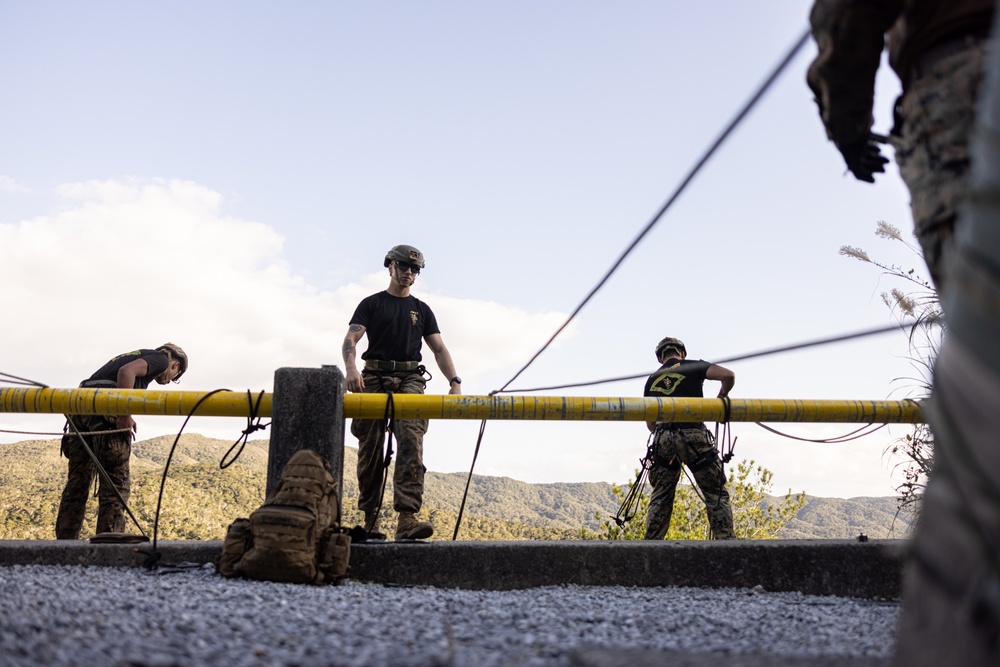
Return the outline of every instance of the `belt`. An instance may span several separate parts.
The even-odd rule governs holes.
[[[86,380],[81,382],[79,386],[81,388],[117,388],[117,383],[110,380]]]
[[[416,371],[419,367],[419,361],[414,361],[370,360],[365,360],[365,371]]]
[[[706,428],[703,423],[687,423],[665,422],[661,423],[657,423],[655,429],[658,431],[676,431],[688,429],[693,429],[702,430]]]

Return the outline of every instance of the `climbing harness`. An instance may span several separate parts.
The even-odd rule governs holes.
[[[724,405],[724,417],[722,422],[716,423],[715,435],[706,431],[709,440],[713,447],[711,451],[705,452],[684,466],[676,455],[667,460],[656,453],[656,436],[662,431],[679,430],[675,425],[658,424],[647,440],[647,447],[645,456],[641,458],[639,471],[616,514],[612,519],[621,529],[636,516],[639,508],[642,494],[647,482],[649,471],[654,463],[674,471],[683,470],[686,478],[697,496],[708,509],[714,509],[718,507],[711,508],[694,479],[691,475],[711,465],[718,465],[724,474],[724,466],[733,458],[736,439],[732,437],[730,430],[731,405],[729,397],[720,397]],[[723,452],[718,450],[721,441]]]

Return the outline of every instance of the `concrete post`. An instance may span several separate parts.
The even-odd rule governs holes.
[[[307,368],[278,368],[275,373],[266,490],[267,497],[277,488],[283,468],[294,453],[301,449],[312,449],[328,462],[334,478],[338,483],[342,502],[345,425],[343,412],[345,377],[337,366],[324,365],[321,369]]]

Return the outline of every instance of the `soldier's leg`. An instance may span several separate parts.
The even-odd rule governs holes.
[[[61,498],[56,520],[56,539],[79,539],[86,512],[86,504],[96,470],[93,462],[79,441],[79,437],[72,433],[63,436],[62,453],[68,457],[68,467],[67,480]]]
[[[398,455],[394,472],[394,509],[398,512],[417,512],[421,509],[426,468],[423,463],[423,437],[426,432],[428,422],[424,420],[403,420],[396,423],[395,433],[398,444]]]
[[[951,247],[945,254],[946,288],[943,301],[948,319],[948,331],[935,364],[933,398],[927,411],[934,434],[934,467],[930,474],[904,580],[902,608],[894,662],[901,667],[932,665],[994,666],[1000,664],[1000,446],[996,443],[1000,424],[1000,347],[996,346],[1000,331],[1000,236],[996,233],[1000,226],[1000,50],[993,50],[987,60],[987,79],[976,126],[969,203],[962,212]],[[1000,34],[1000,13],[994,22],[994,34]]]
[[[672,433],[662,433],[657,436],[655,444],[655,460],[649,471],[649,481],[653,488],[647,513],[645,540],[662,540],[668,532],[671,520],[676,489],[681,472],[681,464],[671,441]]]
[[[735,539],[734,525],[729,494],[725,487],[726,479],[721,461],[716,448],[709,438],[707,430],[684,430],[683,456],[705,501],[707,514],[714,539]]]
[[[398,512],[418,512],[421,508],[426,468],[423,463],[423,438],[428,428],[428,420],[401,420],[396,422],[395,434],[398,445],[398,454],[394,474],[394,509]],[[411,374],[404,377],[398,389],[399,393],[412,394],[420,394],[424,392],[425,382],[420,374]]]
[[[351,425],[351,433],[358,438],[358,454],[357,475],[359,487],[358,508],[365,512],[372,512],[378,506],[384,472],[384,450],[385,424],[383,420],[355,419]]]
[[[107,473],[111,483],[121,496],[121,502],[105,479],[100,478],[98,495],[99,507],[96,529],[98,533],[108,532],[125,533],[125,506],[122,501],[127,504],[130,497],[130,472],[131,436],[127,434],[116,434],[103,438],[95,445],[99,460]]]
[[[1000,375],[984,367],[980,357],[971,355],[952,339],[944,344],[935,369],[934,399],[930,413],[935,436],[934,468],[929,478],[905,576],[896,665],[909,666],[953,664],[975,666],[1000,664],[1000,448],[995,444],[1000,421],[996,409],[1000,396]]]

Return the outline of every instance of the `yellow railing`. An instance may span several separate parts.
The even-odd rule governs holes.
[[[393,394],[394,417],[400,419],[541,420],[604,421],[668,421],[683,422],[722,421],[725,416],[724,402],[715,398],[659,398],[496,395],[492,396],[460,395],[413,395]],[[185,416],[210,392],[149,390],[20,388],[0,388],[0,413],[106,414],[163,415]],[[729,420],[735,422],[921,423],[924,419],[921,403],[914,401],[767,399],[732,398],[730,402]],[[197,408],[197,416],[248,417],[252,407],[246,392],[226,392],[213,393]],[[387,396],[383,394],[345,394],[344,399],[344,416],[350,418],[381,418],[385,415]],[[256,417],[271,417],[273,394],[264,393]]]

